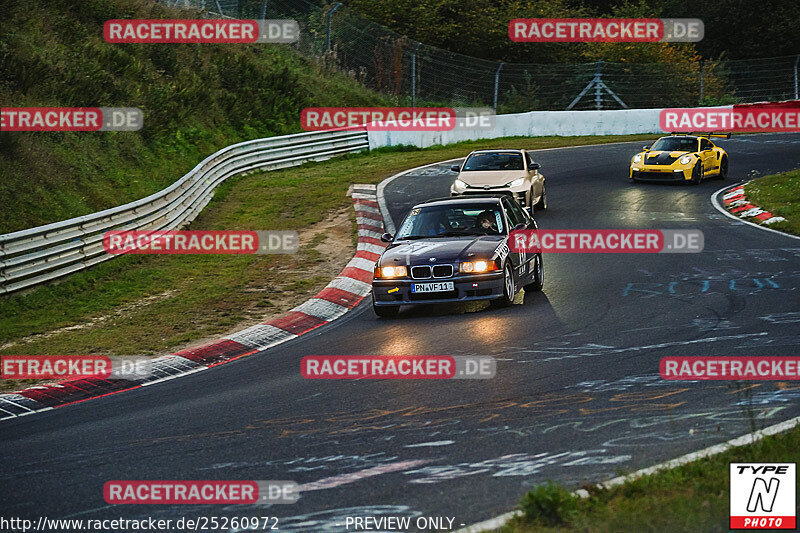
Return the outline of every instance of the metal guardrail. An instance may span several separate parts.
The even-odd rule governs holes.
[[[253,140],[229,146],[209,156],[189,172],[167,188],[142,199],[117,207],[63,221],[6,234],[0,236],[0,294],[7,294],[54,280],[112,258],[103,248],[103,233],[112,230],[167,230],[179,228],[191,222],[212,198],[215,187],[229,177],[256,170],[271,170],[289,167],[312,161],[321,161],[339,155],[369,149],[367,131],[362,130],[311,132]]]

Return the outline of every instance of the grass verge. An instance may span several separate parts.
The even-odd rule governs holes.
[[[758,178],[748,183],[745,187],[745,196],[749,201],[763,209],[786,219],[772,224],[768,227],[797,235],[800,235],[800,169],[787,172]]]
[[[0,355],[23,354],[97,354],[112,355],[155,354],[224,333],[237,326],[258,321],[291,308],[322,288],[347,261],[347,249],[341,261],[330,261],[342,239],[354,243],[352,204],[345,194],[350,183],[377,183],[389,175],[412,167],[461,156],[478,147],[514,146],[531,149],[647,139],[653,136],[631,136],[514,138],[474,141],[425,149],[402,148],[349,155],[324,162],[230,179],[220,187],[211,203],[191,225],[191,229],[221,230],[326,228],[322,234],[334,232],[333,227],[343,226],[345,234],[326,248],[323,236],[313,236],[295,256],[191,256],[123,256],[74,275],[59,284],[41,287],[29,293],[0,299]],[[331,225],[335,215],[346,217],[341,223]],[[327,268],[313,268],[328,261]]]
[[[375,93],[344,74],[331,71],[300,55],[290,46],[278,44],[110,44],[103,40],[103,22],[112,19],[175,19],[198,18],[200,14],[149,0],[27,0],[3,2],[0,19],[0,107],[139,107],[144,113],[143,129],[135,132],[0,132],[0,206],[0,234],[78,216],[138,199],[166,187],[219,147],[250,139],[300,132],[300,111],[307,106],[393,106],[394,99]]]
[[[729,505],[729,462],[800,462],[800,450],[796,445],[800,438],[800,425],[784,433],[766,437],[752,444],[731,449],[723,453],[629,482],[609,490],[590,490],[590,498],[582,499],[572,496],[567,489],[551,483],[541,486],[525,495],[520,504],[523,516],[516,518],[499,530],[503,533],[521,533],[571,531],[592,532],[696,532],[727,532]]]

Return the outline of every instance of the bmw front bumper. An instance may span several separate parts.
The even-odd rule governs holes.
[[[375,306],[390,306],[414,304],[439,303],[495,299],[503,296],[504,286],[503,271],[495,271],[484,274],[459,275],[448,278],[414,279],[375,279],[372,284]],[[444,292],[411,293],[411,284],[428,283],[434,282],[454,282],[454,291]]]

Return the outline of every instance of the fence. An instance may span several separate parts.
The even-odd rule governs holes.
[[[366,130],[349,131],[304,133],[253,140],[229,146],[211,155],[168,188],[140,200],[114,208],[71,219],[0,236],[0,294],[6,294],[47,282],[86,268],[113,257],[103,249],[103,233],[110,230],[166,230],[178,228],[191,222],[212,198],[215,187],[227,178],[254,170],[270,170],[298,165],[310,161],[321,161],[337,155],[369,149]]]
[[[566,110],[683,107],[798,99],[798,70],[800,55],[761,59],[674,63],[619,63],[543,64],[504,63],[465,56],[413,41],[369,20],[339,3],[321,5],[308,0],[162,0],[167,4],[195,8],[232,17],[253,18],[294,18],[301,24],[301,41],[294,46],[304,55],[317,58],[325,64],[346,72],[370,88],[396,97],[401,104],[419,105],[423,103],[458,106],[493,106],[500,114],[538,110]]]

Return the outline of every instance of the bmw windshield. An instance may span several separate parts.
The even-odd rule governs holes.
[[[426,238],[475,235],[505,235],[505,230],[502,213],[499,205],[487,203],[477,204],[440,205],[417,207],[413,208],[402,224],[396,236],[396,240],[408,240]]]

